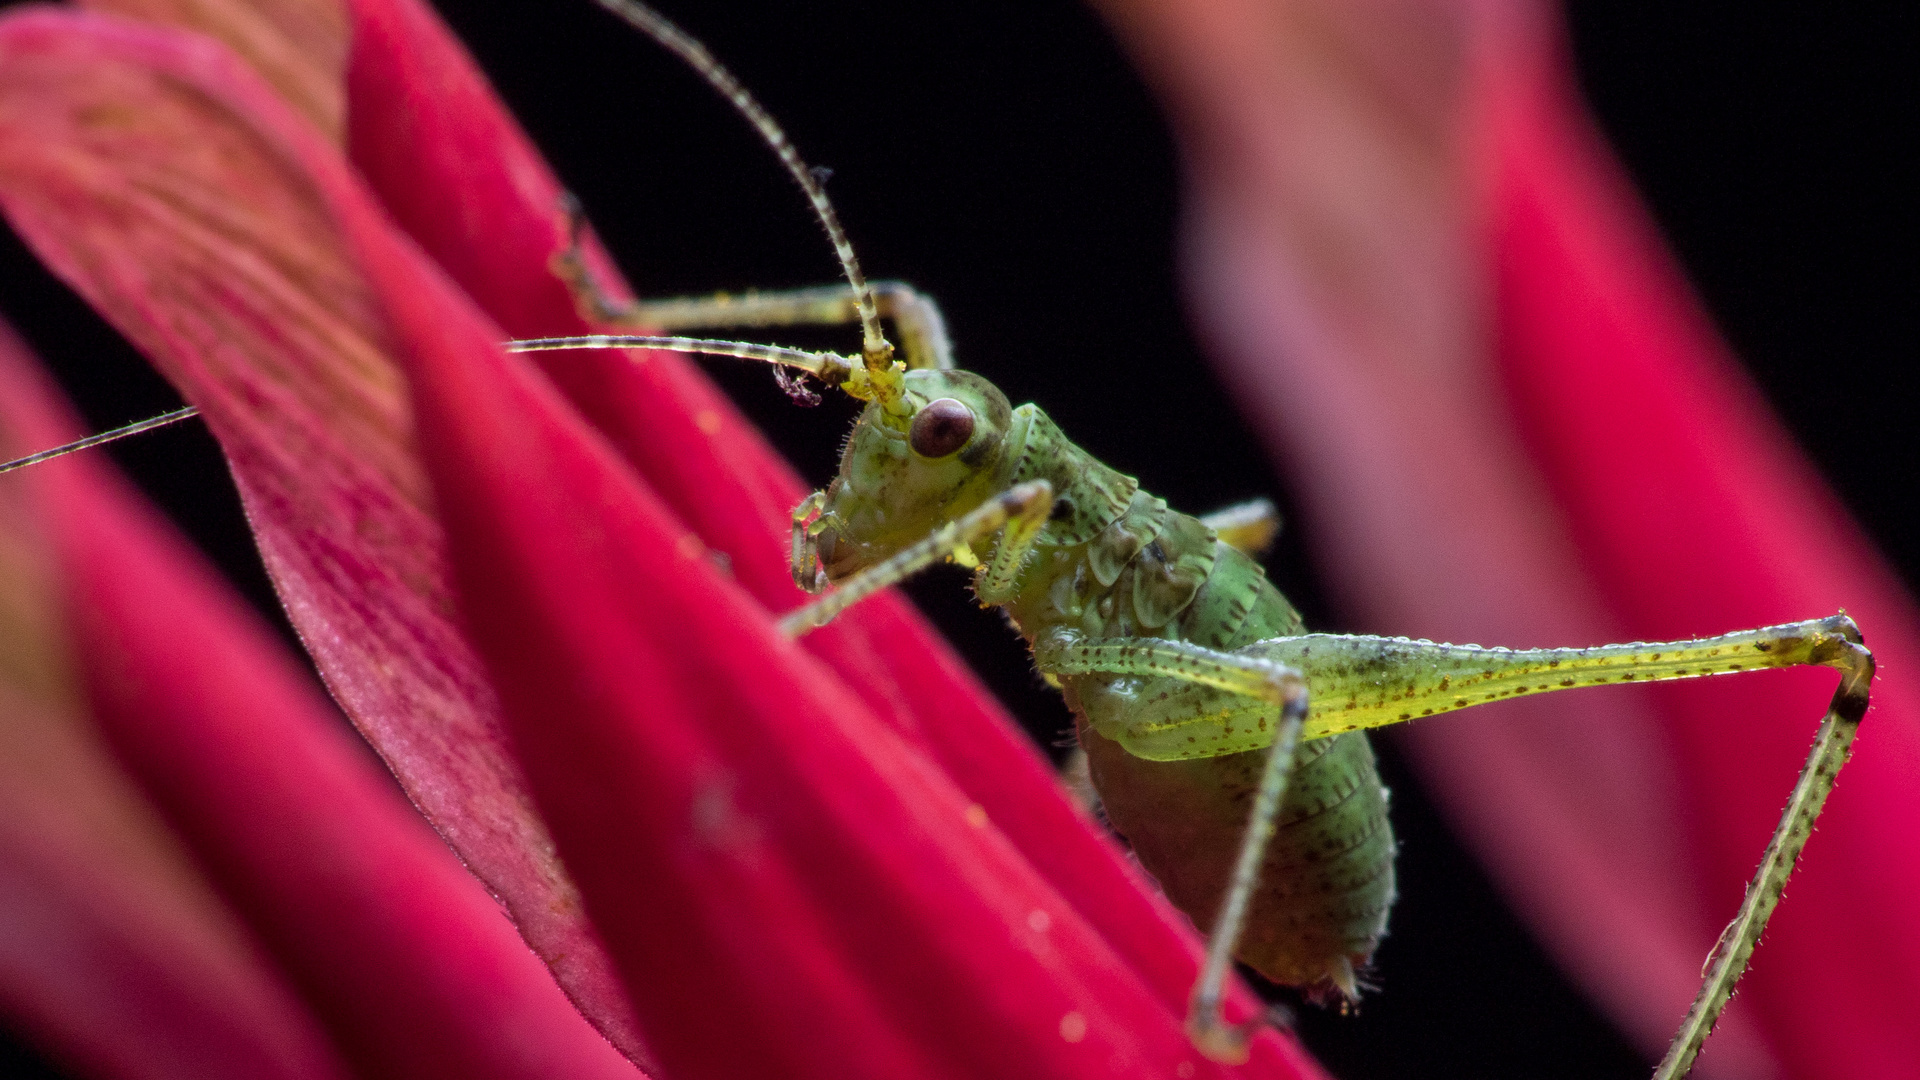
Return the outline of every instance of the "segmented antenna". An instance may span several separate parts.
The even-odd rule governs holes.
[[[816,352],[745,342],[672,336],[587,335],[583,336],[517,340],[501,343],[506,352],[518,353],[580,349],[619,349],[636,348],[757,360],[801,371],[831,385],[841,386],[850,382],[860,383],[852,358],[829,352]]]
[[[778,123],[724,65],[720,64],[700,42],[639,0],[597,0],[604,7],[684,60],[751,123],[808,197],[833,246],[855,295],[863,332],[863,359],[872,384],[873,396],[888,412],[900,413],[906,410],[900,377],[893,367],[893,348],[883,335],[871,288],[861,270],[855,252],[817,175],[802,159]]]
[[[904,415],[910,411],[890,344],[882,330],[873,293],[818,174],[804,162],[781,127],[729,70],[717,61],[700,42],[639,0],[597,0],[601,5],[682,59],[749,121],[805,193],[828,236],[853,291],[862,327],[862,369],[855,369],[849,359],[832,353],[819,353],[734,342],[673,337],[597,336],[507,342],[507,351],[524,352],[574,348],[613,348],[636,347],[754,359],[804,371],[857,397],[877,401],[889,414]],[[199,415],[191,406],[1,464],[1,474],[164,426]]]
[[[582,336],[516,340],[501,343],[502,350],[514,353],[584,349],[617,349],[638,348],[755,360],[802,372],[829,385],[838,386],[857,397],[880,400],[872,382],[872,371],[848,356],[751,343],[674,336],[586,335]],[[196,407],[186,406],[161,415],[0,464],[2,474],[182,421],[200,414]]]
[[[33,465],[72,453],[87,449],[178,422],[198,415],[197,407],[187,406],[170,412],[57,447],[0,464],[0,474]]]

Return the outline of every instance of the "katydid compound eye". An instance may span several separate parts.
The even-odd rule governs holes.
[[[942,398],[931,402],[920,410],[913,420],[909,435],[910,446],[917,455],[929,458],[940,458],[956,453],[966,445],[974,429],[974,415],[964,403],[951,398]]]

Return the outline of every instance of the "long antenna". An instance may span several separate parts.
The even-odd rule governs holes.
[[[701,339],[600,336],[515,342],[505,346],[515,352],[570,348],[650,347],[664,350],[741,357],[797,368],[876,402],[888,413],[901,416],[910,411],[893,357],[893,347],[883,334],[873,293],[838,216],[815,171],[806,164],[776,120],[700,42],[639,0],[596,0],[603,6],[685,61],[749,121],[805,193],[828,236],[853,291],[862,327],[864,372],[856,374],[843,356]],[[1,474],[195,417],[199,411],[191,406],[1,464]]]
[[[0,475],[5,473],[168,425],[199,415],[196,407],[187,406],[170,412],[57,447],[0,464]]]
[[[767,112],[733,74],[711,55],[705,46],[639,0],[597,0],[603,6],[681,58],[734,106],[754,127],[808,197],[833,246],[856,299],[863,332],[863,359],[873,386],[874,397],[889,413],[906,412],[902,382],[892,363],[893,348],[883,335],[872,290],[859,266],[858,259],[817,174],[802,159],[777,121]]]
[[[516,340],[502,343],[504,351],[518,353],[580,349],[616,349],[639,348],[750,359],[799,370],[829,385],[838,386],[862,398],[871,394],[869,369],[856,366],[855,359],[830,352],[817,352],[743,342],[670,336],[587,335],[570,337]],[[196,407],[186,406],[176,410],[0,464],[0,475],[198,416]]]
[[[511,353],[588,349],[621,349],[636,348],[757,360],[802,371],[830,385],[840,386],[856,379],[852,358],[829,352],[815,352],[775,346],[725,340],[688,338],[675,336],[587,335],[583,336],[516,340],[502,343],[502,349]]]

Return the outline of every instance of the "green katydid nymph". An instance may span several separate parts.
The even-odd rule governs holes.
[[[514,342],[512,349],[647,347],[753,359],[804,373],[865,403],[831,483],[802,502],[793,515],[791,565],[797,584],[821,597],[781,620],[788,633],[803,634],[871,594],[942,560],[973,566],[977,599],[1002,609],[1031,648],[1036,669],[1066,697],[1104,813],[1175,902],[1211,937],[1189,1013],[1189,1033],[1208,1056],[1230,1061],[1243,1054],[1248,1030],[1225,1024],[1220,1005],[1234,959],[1322,1001],[1349,1002],[1383,933],[1394,896],[1393,845],[1384,792],[1362,730],[1530,693],[1806,664],[1838,667],[1844,675],[1799,781],[1740,912],[1715,950],[1704,986],[1657,1076],[1684,1075],[1745,965],[1864,713],[1874,663],[1845,615],[1702,639],[1567,649],[1513,650],[1378,637],[1312,634],[1253,558],[1278,524],[1262,501],[1198,518],[1179,512],[1072,443],[1036,404],[1013,405],[988,379],[955,368],[942,314],[931,300],[901,283],[868,283],[822,186],[772,118],[697,42],[634,0],[599,0],[691,65],[750,121],[809,198],[840,259],[848,285],[779,292],[621,304],[604,297],[571,251],[555,261],[587,312],[603,323],[645,328],[650,334]],[[658,333],[698,329],[859,323],[864,338],[858,357]],[[882,333],[881,317],[892,319],[903,341],[900,358]]]
[[[867,282],[822,185],[769,114],[700,44],[635,0],[598,0],[687,62],[746,117],[800,185],[830,236],[848,284],[795,291],[625,304],[603,296],[573,249],[554,263],[597,322],[646,333],[514,342],[509,349],[649,348],[745,358],[800,372],[864,403],[833,480],[794,509],[790,554],[795,582],[817,598],[781,619],[788,634],[803,635],[864,598],[933,564],[951,560],[973,567],[977,599],[1003,610],[1031,649],[1035,668],[1064,695],[1106,816],[1173,900],[1210,938],[1187,1021],[1195,1045],[1218,1061],[1242,1057],[1250,1030],[1226,1023],[1220,1010],[1234,959],[1330,1003],[1355,1000],[1394,903],[1394,839],[1366,730],[1516,696],[1624,682],[1674,679],[1807,664],[1839,668],[1842,680],[1744,904],[1711,956],[1704,986],[1657,1076],[1684,1075],[1745,967],[1864,715],[1874,662],[1845,615],[1682,642],[1518,651],[1382,637],[1313,634],[1254,558],[1275,528],[1272,506],[1255,502],[1202,518],[1182,513],[1076,445],[1036,404],[1014,404],[985,377],[955,368],[942,314],[930,299],[903,284]],[[807,352],[747,342],[669,335],[700,329],[858,323],[863,336],[859,355]],[[891,319],[902,344],[897,356],[880,320]]]

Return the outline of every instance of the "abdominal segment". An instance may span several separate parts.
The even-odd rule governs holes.
[[[1356,973],[1366,965],[1383,934],[1394,895],[1393,840],[1387,817],[1387,798],[1364,735],[1357,733],[1301,743],[1275,835],[1269,847],[1238,958],[1276,983],[1303,988],[1311,997],[1350,1000],[1358,996]],[[1082,722],[1079,737],[1088,754],[1090,774],[1112,827],[1125,838],[1177,907],[1189,913],[1201,932],[1211,931],[1240,846],[1266,754],[1264,750],[1182,761],[1149,761],[1132,755]]]

